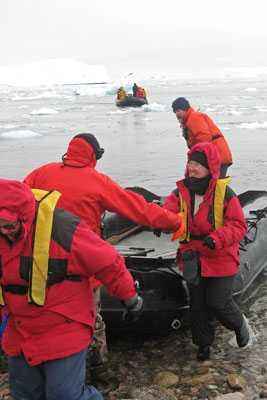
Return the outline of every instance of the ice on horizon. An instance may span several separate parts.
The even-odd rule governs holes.
[[[59,85],[68,84],[79,84],[102,83],[111,82],[111,80],[107,74],[105,68],[102,66],[89,65],[69,59],[50,59],[46,60],[42,60],[33,62],[19,66],[9,67],[0,67],[0,85],[23,86]]]

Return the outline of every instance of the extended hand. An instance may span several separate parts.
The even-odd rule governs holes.
[[[185,215],[181,212],[177,214],[179,215],[178,216],[182,217],[181,218],[181,225],[179,229],[175,232],[174,232],[172,237],[171,240],[172,241],[177,240],[175,239],[179,239],[179,238],[182,234],[183,233],[185,232],[186,228],[186,227],[183,221],[183,215]]]
[[[144,306],[142,297],[138,296],[138,294],[127,300],[121,300],[121,304],[123,305],[125,309],[123,313],[123,320],[126,322],[133,322],[137,320],[141,315],[143,311]]]

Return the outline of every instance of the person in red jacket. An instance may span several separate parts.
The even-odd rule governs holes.
[[[208,115],[194,110],[186,98],[180,97],[173,101],[172,106],[173,111],[175,114],[181,125],[184,137],[187,143],[188,148],[191,149],[193,145],[202,142],[212,142],[216,146],[221,158],[220,178],[224,178],[230,165],[232,164],[232,157],[231,152],[226,140],[219,129]]]
[[[125,266],[124,258],[119,255],[112,245],[99,238],[80,218],[56,207],[60,193],[53,191],[49,192],[36,190],[32,192],[28,185],[21,182],[0,179],[0,304],[2,319],[0,332],[4,331],[2,338],[2,348],[9,357],[9,384],[12,398],[32,400],[39,399],[58,399],[103,400],[102,395],[92,386],[84,385],[87,348],[93,337],[95,320],[94,297],[90,278],[93,274],[107,287],[111,295],[120,299],[126,310],[126,317],[136,319],[142,313],[142,299],[136,293],[132,276]]]
[[[209,358],[212,344],[214,340],[214,328],[210,316],[216,317],[227,329],[235,331],[237,342],[240,347],[246,346],[249,340],[249,332],[244,317],[232,297],[232,283],[239,266],[239,241],[243,239],[247,231],[246,221],[238,198],[233,191],[227,184],[231,178],[219,179],[220,167],[220,157],[216,147],[211,142],[195,144],[188,153],[188,160],[185,178],[176,183],[177,187],[167,198],[163,207],[176,213],[182,212],[186,230],[179,240],[180,246],[177,252],[177,260],[184,277],[187,281],[190,295],[190,317],[193,343],[199,346],[197,359],[204,360]]]
[[[104,151],[93,134],[83,133],[77,135],[70,141],[67,152],[63,157],[63,161],[47,164],[31,172],[24,180],[31,188],[59,191],[62,195],[58,202],[59,207],[78,216],[86,222],[94,232],[100,235],[100,223],[101,217],[106,210],[116,213],[141,225],[154,229],[164,229],[168,231],[175,231],[181,227],[181,218],[175,214],[155,204],[146,202],[143,196],[128,190],[125,190],[110,178],[95,169],[97,161],[102,157]],[[100,314],[101,304],[100,283],[94,280],[96,314],[96,323],[93,344],[89,349],[89,360],[92,382],[98,388],[105,394],[120,384],[108,368],[108,356],[105,332],[105,325]]]

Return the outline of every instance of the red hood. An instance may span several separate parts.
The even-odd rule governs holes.
[[[92,158],[92,162],[90,163],[90,167],[94,168],[96,165],[96,157],[94,153],[94,151],[90,144],[85,140],[82,138],[73,138],[69,144],[67,152],[67,156],[64,159],[65,163],[68,164],[78,166],[87,166],[89,163]]]
[[[27,184],[17,181],[0,179],[0,191],[1,195],[0,202],[0,219],[4,219],[12,221],[19,219],[22,221],[22,225],[24,229],[24,236],[30,231],[30,227],[32,224],[35,214],[37,203],[31,190]]]
[[[219,153],[216,147],[213,143],[209,142],[202,142],[196,144],[189,150],[187,154],[188,158],[187,157],[187,162],[189,162],[190,156],[194,151],[204,152],[207,158],[209,169],[213,179],[217,182],[217,179],[218,181],[220,175],[220,171],[221,161]],[[188,168],[186,168],[186,170],[185,177],[188,178]]]

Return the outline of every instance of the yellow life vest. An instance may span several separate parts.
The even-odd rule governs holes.
[[[46,288],[49,259],[49,254],[54,212],[57,202],[61,195],[62,194],[54,190],[54,191],[49,192],[37,189],[31,189],[38,203],[38,207],[36,219],[33,247],[33,256],[32,254],[33,261],[29,279],[28,302],[33,303],[39,306],[43,306],[45,301]],[[0,305],[4,305],[1,286],[0,288]]]
[[[216,184],[214,193],[213,202],[213,224],[215,230],[223,226],[223,221],[224,201],[226,188],[231,179],[228,176],[227,178],[219,179]],[[189,242],[190,240],[190,233],[188,227],[188,211],[186,202],[182,196],[179,190],[180,204],[180,211],[183,212],[183,221],[186,227],[185,232],[179,237],[179,243],[184,241]]]

